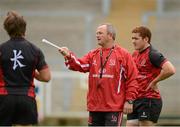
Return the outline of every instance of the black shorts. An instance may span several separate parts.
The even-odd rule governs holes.
[[[88,126],[121,126],[122,121],[123,117],[123,113],[121,112],[89,112],[89,115]]]
[[[23,96],[9,95],[3,96],[5,95],[0,95],[0,126],[4,126],[21,125],[33,125],[37,124],[37,117],[38,119],[37,111],[37,107],[35,99],[27,96]]]
[[[133,109],[133,113],[127,115],[127,120],[138,119],[140,121],[146,120],[151,121],[155,123],[157,123],[159,117],[161,112],[162,106],[162,101],[161,99],[149,98],[141,98],[143,99],[138,99],[134,101]]]

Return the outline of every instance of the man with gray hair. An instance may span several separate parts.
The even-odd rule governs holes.
[[[89,116],[88,125],[91,126],[120,126],[122,121],[123,116],[123,112],[127,114],[132,112],[132,103],[134,99],[136,99],[137,92],[138,86],[136,79],[137,75],[137,71],[136,66],[129,52],[119,46],[120,45],[115,44],[115,40],[116,34],[114,27],[110,24],[102,24],[97,27],[96,33],[96,37],[98,44],[100,47],[89,52],[83,57],[79,59],[66,47],[62,47],[59,51],[64,57],[66,66],[71,70],[75,71],[84,72],[89,72],[89,79],[87,101],[87,108],[89,112]]]

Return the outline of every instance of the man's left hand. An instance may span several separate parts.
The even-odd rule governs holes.
[[[133,112],[133,104],[130,104],[126,101],[124,105],[123,112],[123,113],[128,114]]]

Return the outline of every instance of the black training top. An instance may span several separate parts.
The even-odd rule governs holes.
[[[47,67],[44,56],[41,50],[31,43],[25,39],[23,38],[11,38],[11,39],[4,43],[0,45],[0,95],[12,94],[15,95],[26,95],[31,97],[35,97],[34,88],[34,81],[35,69],[40,70]]]

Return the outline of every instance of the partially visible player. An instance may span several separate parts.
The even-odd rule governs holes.
[[[23,17],[18,14],[18,13],[14,11],[8,12],[4,22],[4,28],[7,32],[10,37],[9,40],[0,45],[0,126],[24,125],[32,125],[37,124],[38,117],[36,101],[35,100],[35,93],[34,78],[40,81],[48,82],[51,78],[50,71],[46,62],[43,54],[41,50],[29,41],[25,39],[26,23]]]
[[[147,27],[141,26],[137,27],[132,30],[132,42],[136,51],[133,53],[133,57],[137,67],[139,71],[138,80],[138,82],[140,86],[138,97],[139,98],[134,101],[133,113],[127,115],[127,121],[126,125],[129,126],[152,126],[156,124],[158,120],[162,107],[162,101],[158,88],[158,83],[163,80],[167,79],[175,73],[175,69],[173,65],[158,51],[151,45],[151,32]]]

